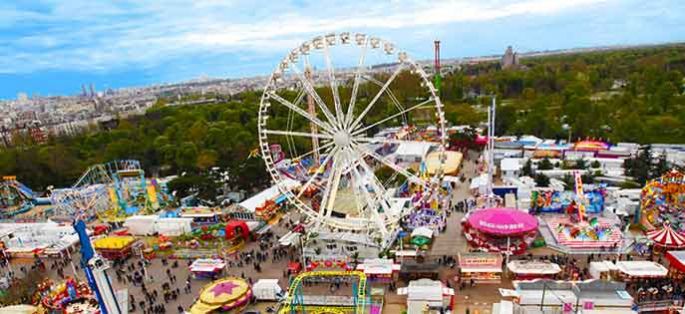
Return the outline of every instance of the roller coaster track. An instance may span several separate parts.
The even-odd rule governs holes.
[[[287,314],[304,313],[308,311],[310,313],[350,313],[363,314],[367,312],[367,279],[365,273],[358,271],[312,271],[300,273],[292,282],[287,295],[279,312],[281,314]],[[317,277],[358,277],[358,284],[354,292],[352,304],[348,305],[337,304],[333,305],[322,306],[318,304],[305,305],[304,299],[302,293],[302,284],[305,279]]]

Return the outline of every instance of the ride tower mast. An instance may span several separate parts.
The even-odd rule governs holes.
[[[435,39],[434,44],[434,51],[435,55],[434,60],[434,85],[437,91],[439,96],[441,95],[441,79],[442,81],[441,74],[440,53],[440,41]]]

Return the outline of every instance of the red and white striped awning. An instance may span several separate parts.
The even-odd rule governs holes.
[[[672,229],[669,224],[664,224],[662,229],[649,231],[646,236],[651,240],[657,245],[668,248],[685,248],[685,235],[680,234]]]

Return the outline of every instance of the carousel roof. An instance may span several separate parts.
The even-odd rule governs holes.
[[[468,222],[470,226],[482,232],[493,235],[506,236],[520,234],[535,230],[538,226],[538,220],[533,216],[517,209],[501,208],[489,208],[473,212],[468,218]]]
[[[651,240],[657,245],[668,248],[685,248],[685,236],[677,232],[671,228],[669,224],[664,224],[662,229],[658,230],[652,230],[647,233],[647,237]]]

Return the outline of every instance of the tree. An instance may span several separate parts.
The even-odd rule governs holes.
[[[534,179],[538,187],[548,187],[550,183],[550,178],[545,175],[541,173],[539,173],[535,175]]]
[[[553,165],[549,159],[550,158],[544,157],[538,164],[538,165],[537,169],[542,170],[551,170],[553,169]]]
[[[577,160],[576,160],[575,164],[575,168],[578,169],[587,169],[587,163],[585,159],[581,158]]]
[[[196,162],[198,154],[197,148],[194,143],[189,142],[183,142],[177,151],[175,161],[178,167],[182,169],[189,170],[196,166]]]
[[[624,162],[625,171],[627,175],[633,177],[638,184],[644,185],[651,177],[652,171],[652,167],[651,146],[647,145],[642,147],[635,158],[626,159]]]
[[[657,161],[653,166],[653,168],[651,177],[654,178],[661,176],[670,170],[670,167],[668,162],[666,156],[665,152],[662,152],[659,156],[658,160]]]
[[[531,159],[528,159],[522,168],[522,172],[523,176],[526,176],[533,177],[532,164],[532,163]]]
[[[200,152],[197,158],[196,167],[203,171],[207,170],[212,167],[215,166],[218,159],[218,154],[216,151],[209,149],[205,149]]]
[[[596,169],[601,167],[601,163],[598,161],[596,160],[591,163],[591,168]]]

